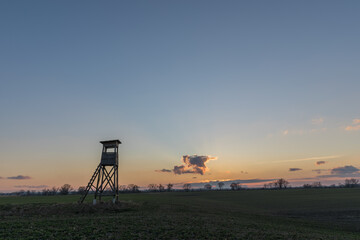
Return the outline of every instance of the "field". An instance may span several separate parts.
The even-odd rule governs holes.
[[[79,195],[57,196],[0,197],[0,239],[345,239],[360,239],[360,189],[289,189],[285,190],[253,190],[231,191],[177,192],[120,194],[121,203],[117,205],[106,203],[93,206],[89,203],[81,205],[76,205]],[[91,202],[91,195],[86,201]]]

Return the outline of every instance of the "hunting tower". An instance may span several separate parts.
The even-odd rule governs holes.
[[[101,141],[100,143],[103,145],[101,158],[100,163],[96,169],[87,186],[84,193],[80,199],[80,203],[82,203],[86,197],[90,190],[94,190],[94,197],[93,204],[96,204],[97,196],[100,202],[101,198],[104,192],[113,195],[113,202],[119,201],[118,200],[118,147],[121,142],[118,140],[111,140],[107,141]]]

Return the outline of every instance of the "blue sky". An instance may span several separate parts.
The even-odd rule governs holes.
[[[219,158],[212,163],[212,175],[199,177],[214,180],[226,177],[225,171],[236,171],[228,178],[263,178],[290,177],[287,166],[283,166],[284,172],[268,173],[273,171],[271,164],[258,171],[254,163],[328,156],[341,156],[331,168],[348,165],[356,165],[360,156],[358,148],[359,132],[343,130],[360,117],[357,105],[360,99],[359,90],[360,34],[358,30],[360,3],[356,1],[109,1],[63,1],[59,2],[39,1],[1,1],[0,6],[0,79],[1,83],[0,92],[0,176],[15,175],[29,175],[34,184],[59,184],[57,179],[65,174],[76,185],[85,184],[97,162],[100,149],[98,140],[119,138],[124,142],[122,154],[123,163],[121,182],[144,184],[150,181],[190,181],[191,176],[163,176],[153,170],[170,167],[180,163],[182,155],[211,155]],[[58,169],[53,172],[40,171],[41,166]],[[9,189],[13,183],[3,181],[3,189]],[[65,173],[65,166],[74,164],[73,170]],[[135,176],[141,173],[147,177],[139,181]],[[251,176],[241,176],[240,171],[248,171]]]

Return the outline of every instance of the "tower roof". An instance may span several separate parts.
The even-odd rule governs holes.
[[[116,139],[117,140],[110,140],[104,141],[100,141],[101,144],[108,145],[116,145],[121,144],[120,140]]]

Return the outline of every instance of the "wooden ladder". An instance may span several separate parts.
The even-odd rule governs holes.
[[[96,188],[93,184],[95,180],[99,174],[100,172],[101,164],[99,164],[90,180],[86,188],[84,193],[81,197],[79,201],[79,203],[83,203],[83,202],[85,199],[88,193],[91,189],[92,187]]]

